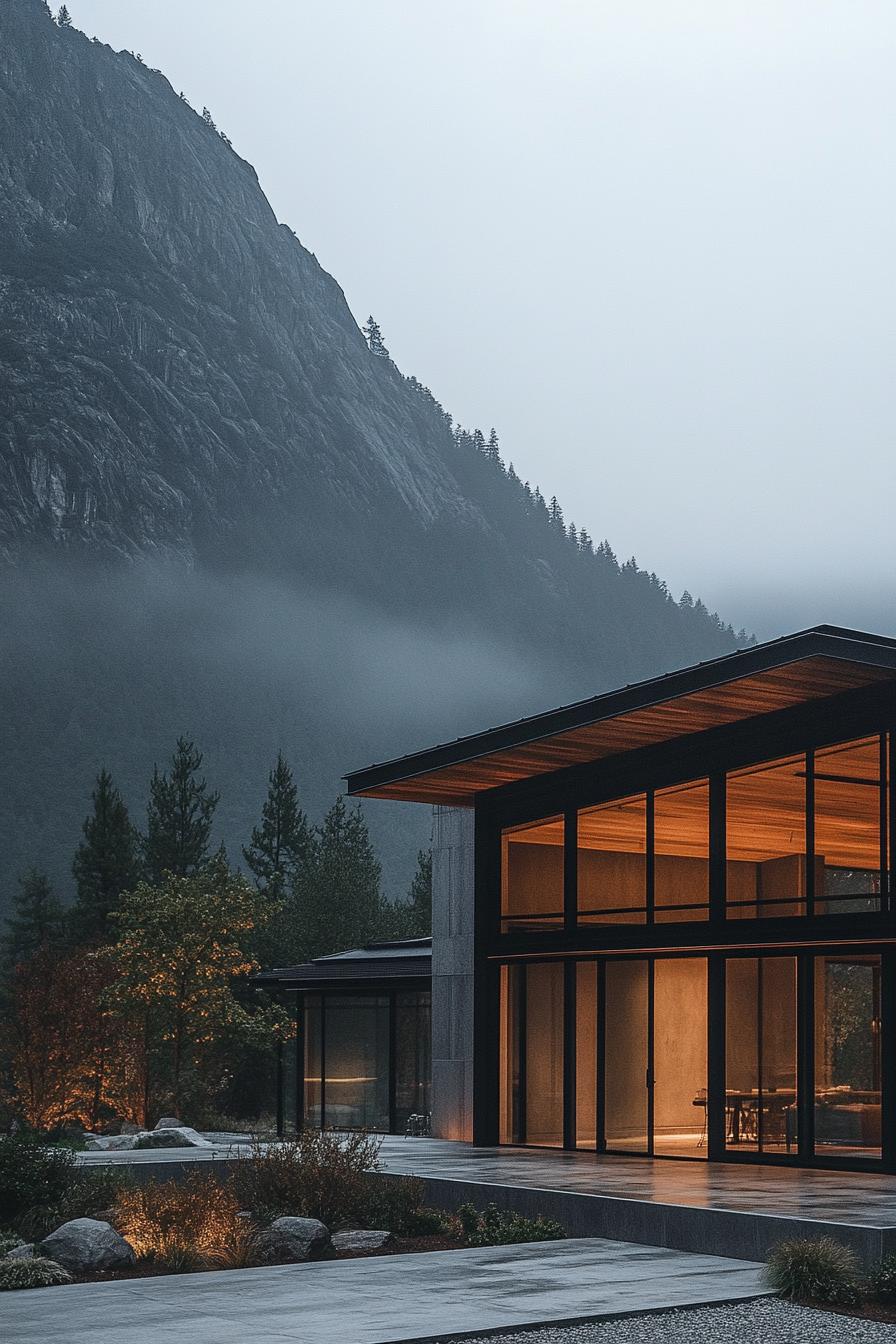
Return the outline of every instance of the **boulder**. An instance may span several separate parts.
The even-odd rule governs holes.
[[[332,1246],[335,1251],[368,1251],[381,1249],[393,1241],[392,1233],[386,1230],[345,1230],[332,1235]]]
[[[133,1149],[135,1145],[135,1135],[93,1135],[85,1140],[85,1150],[90,1151],[116,1151]]]
[[[153,1126],[154,1130],[171,1129],[176,1129],[183,1128],[183,1122],[176,1117],[164,1116]]]
[[[53,1260],[74,1274],[131,1267],[136,1261],[134,1250],[125,1239],[121,1237],[109,1223],[89,1218],[78,1218],[62,1225],[40,1244],[38,1253]]]
[[[132,1146],[138,1149],[196,1147],[209,1148],[215,1146],[192,1128],[183,1126],[173,1128],[157,1129],[150,1131],[142,1131],[132,1138]]]
[[[33,1245],[23,1243],[14,1247],[6,1253],[3,1258],[8,1260],[29,1259],[34,1258],[34,1249]]]
[[[140,1126],[133,1122],[127,1121],[123,1121],[120,1130],[121,1135],[135,1135],[140,1132]]]
[[[277,1219],[259,1234],[258,1247],[260,1258],[270,1263],[283,1262],[292,1263],[306,1261],[325,1251],[330,1244],[330,1234],[325,1225],[316,1219],[285,1216]]]

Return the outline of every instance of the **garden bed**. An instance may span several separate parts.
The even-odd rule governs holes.
[[[197,1168],[181,1179],[134,1181],[126,1167],[78,1167],[72,1154],[31,1141],[0,1140],[0,1205],[9,1211],[9,1226],[1,1230],[0,1289],[48,1286],[68,1282],[92,1282],[420,1253],[552,1239],[565,1236],[557,1223],[494,1208],[478,1210],[467,1204],[451,1214],[424,1207],[425,1183],[413,1177],[377,1173],[379,1140],[363,1134],[342,1135],[310,1130],[274,1147],[257,1146],[228,1163],[227,1173]]]
[[[442,1235],[396,1237],[389,1243],[377,1249],[353,1250],[339,1250],[331,1249],[313,1260],[304,1263],[324,1264],[330,1262],[345,1260],[430,1252],[461,1250],[465,1248],[465,1243],[458,1238]],[[74,1276],[73,1281],[77,1283],[97,1282],[170,1276],[173,1271],[143,1260],[131,1269],[112,1270]],[[194,1271],[201,1273],[215,1273],[228,1272],[228,1267],[215,1267]]]

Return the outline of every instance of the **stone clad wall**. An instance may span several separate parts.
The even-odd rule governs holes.
[[[434,1136],[472,1141],[473,1105],[473,973],[474,919],[474,810],[435,807],[433,820],[432,1105]]]

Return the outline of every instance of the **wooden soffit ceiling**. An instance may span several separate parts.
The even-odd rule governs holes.
[[[351,795],[452,806],[470,806],[480,792],[690,735],[896,678],[896,643],[881,654],[882,661],[856,661],[838,650],[797,655],[774,666],[737,673],[738,664],[755,662],[768,645],[654,681],[472,737],[347,776]],[[574,716],[587,719],[592,706],[591,720],[551,731],[551,722]],[[711,683],[687,689],[687,676]],[[713,669],[730,673],[713,680]]]

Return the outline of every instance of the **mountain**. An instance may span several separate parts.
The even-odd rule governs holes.
[[[106,763],[140,819],[148,774],[182,731],[196,735],[222,798],[218,832],[235,858],[262,800],[268,768],[280,747],[291,757],[313,816],[333,798],[344,769],[733,648],[737,637],[698,602],[675,603],[661,582],[566,529],[560,512],[518,479],[480,435],[459,430],[429,391],[362,335],[337,283],[271,210],[253,170],[157,70],[53,21],[43,0],[3,0],[0,19],[0,613],[5,636],[0,654],[0,892],[30,862],[48,868],[63,888],[94,773]],[[419,809],[370,809],[392,892],[402,890],[429,822]]]

